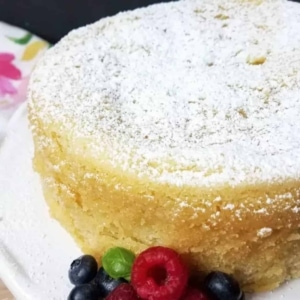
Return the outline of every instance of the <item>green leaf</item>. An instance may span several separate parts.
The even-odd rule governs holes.
[[[102,259],[102,265],[104,269],[111,277],[116,279],[119,278],[123,278],[129,281],[131,276],[131,271],[133,263],[135,259],[135,254],[132,252],[124,248],[118,247],[117,247],[109,249],[103,256]]]
[[[24,37],[18,38],[9,37],[7,38],[14,42],[18,44],[23,45],[27,44],[31,39],[33,36],[32,34],[28,32],[28,33],[23,36]]]

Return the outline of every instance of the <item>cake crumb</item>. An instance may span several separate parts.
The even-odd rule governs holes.
[[[257,54],[258,55],[249,55],[247,58],[247,63],[253,65],[260,65],[264,63],[265,63],[266,59],[266,56],[262,54],[261,55]]]

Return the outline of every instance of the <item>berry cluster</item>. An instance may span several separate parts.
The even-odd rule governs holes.
[[[137,300],[141,299],[148,300],[244,300],[245,296],[236,280],[231,276],[222,272],[212,272],[207,275],[201,288],[193,286],[189,283],[189,277],[188,270],[177,252],[169,248],[157,246],[158,247],[152,247],[144,251],[135,258],[134,254],[126,249],[117,247],[109,250],[102,258],[102,266],[98,270],[98,265],[95,258],[89,255],[84,255],[72,262],[69,271],[69,279],[74,286],[67,300]]]

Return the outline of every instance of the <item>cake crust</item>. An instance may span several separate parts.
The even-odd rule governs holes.
[[[158,5],[120,14],[72,32],[42,58],[32,75],[29,92],[29,115],[35,146],[34,165],[41,177],[45,195],[51,212],[74,237],[85,252],[98,255],[113,245],[124,246],[138,252],[149,246],[158,244],[172,247],[182,253],[191,268],[204,273],[216,269],[235,274],[247,292],[273,289],[285,280],[300,276],[299,256],[300,250],[300,156],[299,129],[300,101],[299,97],[300,39],[297,34],[300,23],[300,5],[284,1],[198,1],[190,0]]]

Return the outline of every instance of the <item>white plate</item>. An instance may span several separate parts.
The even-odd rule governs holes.
[[[22,106],[17,112],[10,123],[7,137],[3,145],[0,149],[0,276],[18,300],[65,300],[72,287],[68,282],[67,273],[71,260],[80,255],[80,251],[74,243],[70,236],[62,229],[58,223],[49,217],[47,208],[44,202],[38,176],[33,172],[31,161],[33,150],[32,139],[28,127],[26,107]],[[300,280],[296,280],[284,285],[273,292],[248,296],[246,300],[300,300]]]
[[[38,176],[33,172],[31,160],[33,151],[32,139],[28,127],[26,109],[24,105],[16,112],[9,125],[8,134],[0,151],[0,277],[18,300],[66,300],[69,292],[72,287],[68,282],[67,273],[71,261],[81,253],[71,238],[60,226],[57,222],[49,217],[47,208],[44,202]]]

